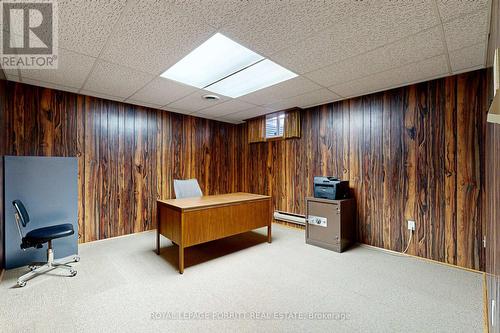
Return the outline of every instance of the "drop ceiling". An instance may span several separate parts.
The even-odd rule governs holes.
[[[251,0],[196,0],[145,1],[105,0],[98,1],[76,0],[59,0],[59,68],[55,70],[5,70],[6,78],[10,80],[207,118],[236,123],[252,117],[291,107],[307,107],[485,67],[491,5],[490,0],[461,1],[443,0],[415,0],[405,1],[383,0],[317,0]],[[161,74],[217,32],[221,33],[248,48],[298,74],[298,77],[234,99],[223,96],[217,101],[206,101],[201,97],[209,92],[160,77]]]

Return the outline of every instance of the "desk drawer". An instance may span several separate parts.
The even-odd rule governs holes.
[[[183,225],[183,236],[185,247],[194,245],[234,235],[270,225],[272,216],[270,199],[263,199],[265,200],[252,201],[204,209],[189,211],[184,212]]]

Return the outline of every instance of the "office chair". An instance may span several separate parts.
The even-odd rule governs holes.
[[[24,287],[27,281],[37,275],[46,273],[54,269],[59,268],[68,270],[71,277],[75,276],[78,273],[68,263],[73,262],[77,262],[81,259],[76,255],[71,258],[71,260],[64,262],[55,261],[54,258],[52,244],[52,240],[73,235],[74,231],[72,224],[61,224],[35,229],[30,231],[23,237],[21,230],[21,224],[24,229],[30,221],[30,218],[24,204],[19,200],[14,200],[13,205],[15,209],[15,218],[18,230],[21,240],[21,249],[25,250],[32,247],[39,249],[43,247],[43,244],[48,243],[47,256],[47,262],[39,263],[34,263],[28,266],[31,271],[18,278],[17,283],[19,287]]]
[[[175,195],[177,199],[185,198],[198,197],[202,197],[203,195],[202,191],[196,179],[189,179],[187,180],[174,180],[174,189]]]

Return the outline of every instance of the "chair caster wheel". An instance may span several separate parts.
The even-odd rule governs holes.
[[[74,262],[79,262],[80,261],[80,257],[78,256],[76,256],[73,258]]]
[[[26,281],[18,281],[17,284],[19,287],[23,287],[26,286]]]
[[[30,266],[29,267],[30,271],[34,271],[37,267],[32,265]]]
[[[70,270],[70,277],[73,277],[77,275],[77,271],[75,270]]]

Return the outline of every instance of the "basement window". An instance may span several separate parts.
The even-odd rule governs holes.
[[[277,113],[266,115],[266,128],[265,132],[266,136],[266,139],[273,138],[283,137],[284,128],[284,124],[285,114],[282,112],[278,113]]]

